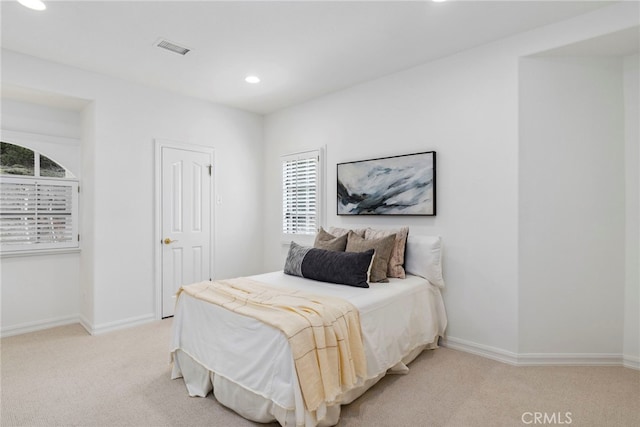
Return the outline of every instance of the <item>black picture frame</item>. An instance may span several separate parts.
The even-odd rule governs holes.
[[[436,216],[436,151],[431,151],[342,163],[337,163],[337,215],[387,215],[410,216]]]

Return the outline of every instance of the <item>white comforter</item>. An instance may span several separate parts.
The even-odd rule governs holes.
[[[252,408],[232,408],[244,416],[262,422],[277,419],[282,425],[295,420],[296,425],[320,425],[327,412],[324,407],[315,414],[310,414],[305,411],[288,342],[285,336],[278,330],[254,319],[239,315],[222,308],[182,294],[177,303],[174,319],[171,350],[175,353],[172,378],[184,377],[190,395],[205,396],[211,388],[211,379],[203,380],[203,373],[211,372],[227,385],[238,384],[245,391],[268,402],[264,409],[270,414],[255,414]],[[287,275],[280,271],[251,277],[253,279],[275,287],[304,290],[309,293],[335,296],[346,299],[359,308],[366,356],[368,388],[389,369],[402,365],[401,361],[416,348],[436,343],[438,336],[443,335],[447,322],[440,290],[424,279],[416,276],[409,276],[405,279],[390,279],[390,283],[374,283],[367,289],[325,283]],[[237,400],[221,396],[217,399],[228,406],[241,405]],[[335,405],[333,419],[329,424],[337,422],[336,411],[339,417],[339,405]],[[348,403],[357,396],[350,395],[343,398],[341,403]]]

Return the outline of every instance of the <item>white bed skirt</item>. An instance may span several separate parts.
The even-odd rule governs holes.
[[[271,400],[241,386],[228,379],[209,370],[186,353],[180,350],[175,350],[171,379],[183,378],[190,397],[206,397],[212,390],[217,402],[233,410],[246,419],[261,423],[278,422],[283,426],[296,426],[296,420],[295,411],[281,407]],[[306,424],[322,427],[336,425],[340,419],[341,405],[349,404],[362,395],[387,374],[406,374],[409,370],[407,365],[417,357],[423,350],[437,348],[437,337],[435,342],[428,345],[423,345],[411,351],[398,363],[387,371],[365,381],[362,385],[347,392],[340,397],[339,403],[326,408],[326,414],[322,420],[318,421],[309,413],[305,414]]]

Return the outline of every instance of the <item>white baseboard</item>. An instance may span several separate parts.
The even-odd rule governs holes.
[[[93,327],[92,323],[88,321],[88,319],[82,315],[79,315],[79,322],[88,333],[91,334]]]
[[[68,316],[64,316],[48,319],[30,322],[4,327],[0,331],[0,335],[2,338],[12,336],[48,329],[55,327],[78,323],[79,319],[79,315],[72,315]]]
[[[144,324],[156,320],[155,313],[144,315],[98,325],[94,325],[81,315],[66,316],[62,317],[31,322],[1,328],[0,334],[1,338],[48,329],[55,327],[78,323],[85,328],[88,333],[92,335],[97,335],[121,329]]]
[[[621,354],[580,353],[524,353],[518,355],[518,365],[521,366],[622,366],[623,359]]]
[[[640,357],[627,355],[623,355],[623,366],[633,369],[638,370],[640,370]]]
[[[515,353],[489,346],[476,343],[453,337],[448,337],[441,340],[442,346],[461,351],[477,355],[516,366],[622,366],[634,369],[640,369],[640,358],[621,354],[581,353]]]
[[[513,365],[518,365],[518,354],[497,348],[476,343],[453,337],[441,338],[440,344],[445,347],[466,352],[488,358],[494,360]]]
[[[118,330],[149,323],[157,319],[154,313],[143,315],[121,320],[94,325],[83,325],[91,335],[98,335]]]

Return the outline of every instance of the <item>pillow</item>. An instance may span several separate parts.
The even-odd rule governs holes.
[[[328,232],[333,235],[337,237],[345,235],[348,235],[349,231],[352,231],[359,236],[364,238],[366,229],[362,228],[363,229],[356,229],[352,230],[338,227],[329,227],[329,228]]]
[[[395,234],[379,239],[374,239],[366,240],[350,230],[347,241],[346,252],[363,252],[371,249],[375,249],[375,254],[371,268],[370,277],[370,282],[388,282],[387,273],[388,261],[396,238]]]
[[[333,235],[328,233],[321,227],[319,232],[317,233],[313,247],[315,248],[335,251],[339,251],[344,252],[346,247],[348,235],[346,234],[343,236],[337,237]]]
[[[438,236],[418,236],[410,235],[407,240],[405,262],[405,269],[407,273],[423,277],[427,279],[432,284],[444,289],[445,284],[443,279],[441,263],[442,257],[442,249],[441,238]]]
[[[356,253],[339,252],[301,246],[292,241],[287,258],[285,262],[284,273],[315,280],[358,287],[368,288],[367,278],[369,269],[374,253],[373,249],[364,252]]]
[[[409,227],[401,227],[400,229],[394,230],[384,230],[366,229],[364,237],[367,239],[378,239],[392,234],[396,235],[395,243],[390,256],[388,265],[387,274],[388,277],[399,278],[405,279],[405,270],[403,266],[405,262],[405,249],[407,238],[409,231]]]

